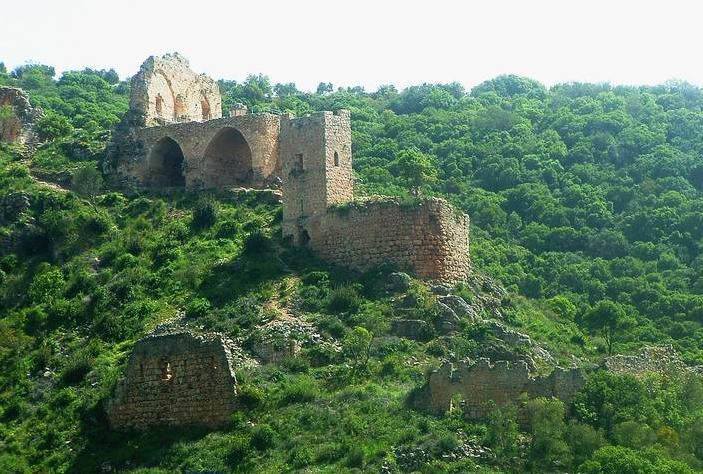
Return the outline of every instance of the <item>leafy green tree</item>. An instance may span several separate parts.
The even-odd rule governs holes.
[[[396,164],[399,177],[408,187],[414,196],[419,196],[423,188],[437,181],[437,170],[429,156],[416,149],[408,149],[400,152],[396,160]]]
[[[102,175],[94,166],[88,165],[84,165],[76,170],[73,174],[72,181],[72,187],[74,191],[86,199],[95,210],[95,198],[99,195],[103,185],[103,179]]]
[[[550,470],[559,465],[565,466],[569,464],[571,456],[570,449],[564,438],[566,431],[566,425],[564,421],[565,411],[564,402],[555,398],[548,398],[540,397],[527,401],[526,408],[529,415],[532,438],[530,449],[530,455],[531,463],[542,469]]]
[[[326,82],[320,82],[316,90],[316,94],[321,95],[323,95],[328,94],[333,92],[333,84],[330,82],[324,83]]]
[[[489,412],[487,420],[487,432],[486,441],[487,445],[491,447],[497,458],[501,463],[509,464],[515,462],[515,458],[519,453],[519,429],[517,421],[517,410],[515,405],[510,404],[500,408],[495,408]]]
[[[583,319],[584,324],[590,331],[601,334],[605,340],[608,354],[612,354],[612,349],[615,338],[626,329],[635,323],[628,315],[622,305],[609,300],[603,300],[598,302],[595,306],[584,314]]]
[[[366,329],[360,326],[357,326],[345,336],[342,342],[343,353],[351,360],[355,368],[358,369],[365,367],[369,358],[370,345],[374,335]]]

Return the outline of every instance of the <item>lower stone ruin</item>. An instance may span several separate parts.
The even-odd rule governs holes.
[[[145,429],[154,426],[198,425],[213,428],[223,425],[227,422],[236,405],[236,383],[229,341],[218,335],[197,335],[187,332],[150,335],[137,342],[129,359],[125,378],[120,382],[107,408],[110,425],[116,430],[135,429]]]
[[[425,407],[440,414],[460,405],[467,418],[475,420],[485,419],[493,407],[502,407],[511,403],[516,404],[522,394],[527,394],[530,398],[541,397],[556,397],[568,403],[583,386],[585,382],[584,370],[575,368],[570,369],[556,368],[547,376],[531,375],[526,361],[497,361],[493,363],[488,359],[480,359],[475,362],[462,361],[457,363],[447,362],[430,374],[419,401]],[[526,414],[518,412],[518,419],[523,424],[527,422]]]

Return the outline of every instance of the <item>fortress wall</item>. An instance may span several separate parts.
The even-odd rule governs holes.
[[[236,385],[229,350],[222,339],[216,336],[196,336],[189,333],[148,336],[137,342],[130,357],[125,377],[117,387],[114,398],[110,402],[107,409],[110,424],[115,430],[144,429],[153,426],[197,425],[211,427],[220,426],[227,422],[235,407]]]
[[[458,400],[468,419],[481,420],[486,418],[494,406],[499,407],[512,403],[518,406],[521,395],[526,393],[530,398],[539,397],[556,397],[568,403],[585,382],[584,372],[580,369],[569,369],[556,368],[550,375],[533,377],[529,372],[525,361],[512,362],[498,361],[493,364],[487,359],[479,359],[475,364],[462,363],[454,364],[447,362],[429,376],[425,403],[432,411],[441,412],[448,411],[454,402]],[[527,414],[522,410],[518,413],[521,424],[527,424]]]
[[[428,199],[417,204],[406,206],[395,200],[349,204],[349,207],[331,208],[322,218],[311,220],[306,226],[311,238],[310,247],[326,261],[362,270],[385,263],[393,263],[402,268],[409,268],[419,277],[452,283],[464,280],[469,270],[469,252],[468,217],[455,211],[446,201],[439,199]]]
[[[189,188],[214,187],[215,183],[210,183],[204,173],[206,150],[218,133],[227,128],[232,128],[240,132],[251,151],[251,163],[253,174],[247,185],[257,186],[276,174],[280,168],[279,155],[279,142],[280,116],[266,113],[224,118],[202,122],[190,122],[136,129],[130,128],[118,131],[115,135],[111,146],[110,155],[116,158],[115,172],[124,181],[139,186],[148,186],[158,181],[150,162],[150,153],[159,142],[166,137],[173,139],[179,146],[184,156],[183,172],[185,179],[185,186]]]

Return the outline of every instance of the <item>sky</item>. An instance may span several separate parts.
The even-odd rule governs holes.
[[[572,81],[623,84],[657,84],[679,78],[703,87],[702,28],[703,1],[697,0],[427,0],[423,1],[367,0],[288,1],[270,0],[23,0],[7,1],[0,10],[0,59],[10,69],[29,62],[53,65],[59,73],[66,70],[114,68],[123,79],[134,74],[146,57],[177,51],[188,58],[193,69],[217,79],[244,80],[249,73],[265,73],[274,82],[294,82],[301,90],[315,90],[319,82],[332,82],[335,87],[362,86],[370,92],[387,83],[402,88],[412,84],[460,81],[467,89],[503,73],[530,77],[548,85]]]

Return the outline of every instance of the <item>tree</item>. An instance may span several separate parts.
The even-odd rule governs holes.
[[[517,456],[519,449],[518,438],[519,440],[519,432],[517,420],[517,410],[514,405],[510,404],[500,408],[495,408],[489,412],[487,422],[487,430],[486,442],[493,450],[499,462],[508,463]]]
[[[396,162],[399,176],[409,189],[414,196],[419,196],[422,188],[437,181],[438,170],[428,155],[421,152],[416,148],[403,150],[399,153]]]
[[[553,469],[556,464],[564,465],[569,463],[571,455],[569,447],[565,441],[566,425],[564,421],[565,409],[563,401],[553,398],[548,398],[541,397],[528,401],[526,407],[529,414],[532,438],[530,458],[534,464],[549,471]]]
[[[369,358],[370,345],[374,335],[369,331],[361,326],[357,326],[345,336],[342,342],[343,353],[350,359],[351,359],[355,368],[360,368],[365,366]]]
[[[316,92],[318,95],[322,95],[333,92],[333,84],[330,82],[324,83],[326,82],[320,82],[318,86]]]
[[[583,318],[583,322],[590,331],[601,334],[605,340],[607,348],[608,354],[612,354],[612,348],[615,337],[633,324],[632,320],[627,314],[624,308],[619,304],[610,300],[601,300],[593,308],[586,312]]]
[[[72,179],[72,187],[74,191],[86,199],[96,211],[95,204],[95,199],[99,194],[102,188],[103,180],[101,173],[94,167],[86,164],[74,172]]]
[[[290,82],[285,84],[277,83],[273,89],[277,97],[283,97],[295,95],[299,93],[299,91],[294,83]]]

